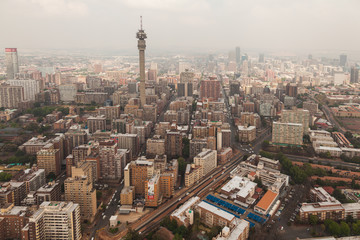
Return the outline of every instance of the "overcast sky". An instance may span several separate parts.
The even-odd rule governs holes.
[[[351,52],[360,52],[360,23],[359,16],[360,0],[169,0],[0,0],[0,47],[14,47],[28,49],[112,49],[124,51],[136,50],[136,43],[135,34],[139,28],[139,16],[143,15],[143,25],[148,37],[147,41],[148,49],[154,52],[161,50],[188,51],[196,50],[205,52],[229,49],[233,49],[237,45],[244,49],[296,51],[329,50]]]

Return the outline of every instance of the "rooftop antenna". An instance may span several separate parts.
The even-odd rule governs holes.
[[[139,30],[143,30],[142,25],[142,16],[140,16],[140,23],[141,29]]]

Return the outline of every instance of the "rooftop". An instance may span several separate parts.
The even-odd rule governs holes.
[[[212,212],[212,213],[225,219],[228,221],[232,221],[235,217],[235,216],[227,212],[226,212],[219,208],[214,207],[214,206],[207,203],[203,201],[201,201],[197,206],[207,210],[208,211]]]
[[[268,190],[258,203],[256,206],[262,209],[267,210],[271,205],[277,197],[278,195],[278,194],[269,190]]]

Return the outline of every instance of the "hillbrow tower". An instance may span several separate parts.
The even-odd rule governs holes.
[[[146,40],[147,36],[142,27],[142,15],[140,18],[140,30],[137,32],[136,37],[138,40],[139,59],[140,77],[140,99],[141,109],[146,104],[145,87],[145,55],[146,43],[145,38]]]

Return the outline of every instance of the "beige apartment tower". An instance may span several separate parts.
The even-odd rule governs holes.
[[[71,201],[80,205],[80,210],[82,220],[87,220],[91,222],[93,221],[96,214],[96,191],[93,187],[92,177],[92,168],[90,163],[85,162],[79,167],[72,167],[72,177],[65,179],[65,201]]]

